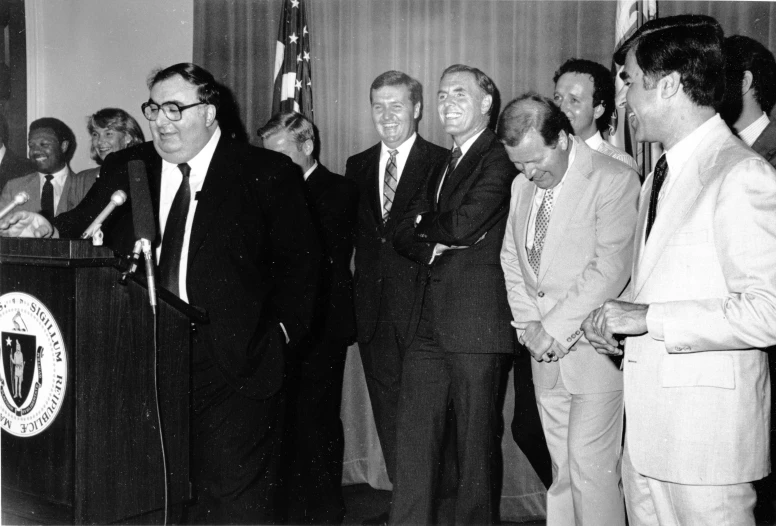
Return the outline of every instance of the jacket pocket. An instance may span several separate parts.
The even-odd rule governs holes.
[[[735,389],[735,376],[733,359],[731,355],[708,352],[683,355],[672,355],[664,356],[661,365],[662,387],[714,387],[726,389]]]

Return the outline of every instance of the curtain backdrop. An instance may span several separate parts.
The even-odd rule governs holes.
[[[529,89],[551,96],[553,73],[562,62],[572,56],[587,58],[609,66],[613,49],[616,2],[610,1],[412,0],[311,0],[307,11],[312,43],[315,120],[321,136],[321,161],[334,171],[343,173],[346,159],[377,142],[371,121],[368,95],[372,79],[388,69],[399,69],[422,81],[427,107],[418,129],[422,136],[445,147],[452,144],[439,125],[434,102],[439,77],[444,68],[456,62],[476,66],[493,78],[501,94],[502,105]],[[257,143],[256,130],[270,118],[275,44],[282,2],[278,0],[195,0],[194,59],[232,89],[250,141]],[[755,38],[772,50],[776,49],[776,2],[669,1],[658,0],[659,17],[683,13],[711,14],[721,22],[727,34],[742,34]]]

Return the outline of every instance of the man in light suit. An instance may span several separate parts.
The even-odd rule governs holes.
[[[592,308],[622,291],[629,278],[639,189],[638,174],[624,164],[589,148],[574,132],[564,113],[549,99],[529,93],[511,102],[501,114],[497,132],[511,160],[524,175],[513,180],[509,219],[500,256],[517,334],[532,356],[533,381],[543,426],[554,467],[554,481],[547,494],[547,525],[625,525],[625,514],[621,491],[619,466],[622,423],[622,374],[607,356],[599,355],[581,335],[579,326]]]
[[[210,322],[198,326],[192,334],[190,453],[192,487],[196,500],[188,510],[186,522],[209,524],[273,524],[285,404],[284,377],[285,355],[307,335],[313,313],[319,256],[318,238],[304,196],[303,181],[296,166],[286,156],[232,140],[221,128],[218,120],[223,91],[209,72],[192,63],[179,63],[153,73],[149,82],[149,99],[141,107],[150,127],[152,141],[107,155],[99,179],[78,207],[55,218],[52,226],[42,216],[25,211],[15,212],[0,222],[0,235],[45,237],[57,233],[64,238],[77,238],[109,201],[115,190],[129,191],[129,161],[142,162],[148,176],[154,218],[162,231],[153,242],[159,259],[158,283],[184,300],[207,311]],[[135,239],[131,205],[117,208],[103,224],[106,245],[123,254],[131,252]]]
[[[76,148],[75,136],[70,128],[60,120],[53,118],[42,118],[31,122],[29,133],[29,155],[37,170],[24,176],[9,180],[0,194],[0,208],[10,203],[19,192],[24,191],[29,195],[29,200],[15,209],[39,212],[50,219],[77,206],[90,189],[96,178],[94,174],[81,173],[77,174],[70,169],[68,164]]]
[[[632,156],[603,139],[602,134],[608,129],[611,117],[615,109],[615,86],[611,71],[602,65],[586,59],[571,58],[562,64],[553,77],[555,88],[553,99],[569,119],[575,135],[584,141],[592,149],[610,156],[624,163],[639,173],[639,165]]]
[[[395,483],[396,449],[396,416],[398,408],[403,356],[416,331],[424,276],[421,265],[397,253],[394,247],[394,232],[412,197],[428,178],[446,159],[447,151],[423,139],[416,131],[422,108],[422,86],[418,81],[401,72],[389,71],[378,76],[370,87],[371,118],[381,142],[347,160],[345,177],[357,183],[359,196],[357,233],[355,243],[355,264],[354,291],[358,342],[368,390],[389,479]],[[381,524],[388,521],[387,510],[367,523]]]
[[[755,492],[751,483],[769,474],[770,386],[767,355],[763,349],[776,343],[776,222],[772,219],[776,200],[776,170],[734,137],[716,111],[724,86],[721,26],[713,18],[693,14],[647,21],[615,54],[616,63],[624,64],[622,97],[639,141],[661,141],[666,151],[643,186],[636,232],[632,281],[619,300],[609,300],[589,315],[583,325],[586,337],[601,353],[620,354],[619,339],[625,335],[624,366],[624,397],[627,422],[623,460],[623,480],[630,525],[701,524],[754,525]]]
[[[284,440],[284,462],[280,470],[285,482],[283,492],[287,505],[287,522],[293,524],[340,524],[345,514],[345,505],[341,487],[344,449],[344,434],[340,415],[345,361],[348,345],[354,341],[355,325],[350,264],[353,248],[358,198],[356,183],[331,172],[316,159],[317,132],[312,122],[297,112],[282,112],[274,115],[258,132],[265,148],[287,155],[299,168],[305,183],[306,194],[321,242],[322,254],[315,311],[309,335],[296,348],[286,370],[286,381],[289,399]]]
[[[510,186],[517,172],[495,135],[488,127],[496,89],[491,79],[478,69],[464,65],[452,65],[443,72],[437,96],[438,117],[455,144],[447,163],[417,192],[397,228],[394,242],[398,251],[424,267],[427,274],[418,330],[404,358],[398,425],[397,472],[390,521],[395,524],[427,524],[433,521],[433,504],[445,429],[445,414],[450,403],[454,411],[459,478],[454,520],[458,524],[488,524],[494,521],[494,466],[499,459],[500,448],[496,438],[500,423],[499,392],[515,343],[503,273],[500,267],[499,256],[507,218]]]
[[[0,190],[1,192],[5,185],[11,179],[25,175],[35,170],[35,164],[27,158],[16,154],[8,148],[9,133],[8,124],[5,116],[0,113]]]
[[[776,123],[770,120],[769,115],[776,101],[776,60],[771,52],[759,42],[751,38],[740,35],[733,35],[725,39],[724,48],[726,80],[725,93],[721,110],[721,115],[743,141],[776,168]]]

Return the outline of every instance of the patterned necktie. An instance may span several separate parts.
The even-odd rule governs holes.
[[[383,217],[383,221],[386,222],[388,218],[395,195],[398,182],[397,175],[396,156],[398,152],[397,150],[390,150],[389,153],[390,157],[386,165],[384,176],[384,188]]]
[[[181,183],[174,197],[165,226],[162,242],[162,247],[159,265],[160,285],[175,294],[179,296],[179,269],[186,224],[191,198],[191,194],[189,177],[191,168],[188,164],[182,163],[177,166],[183,175]]]
[[[656,218],[659,194],[666,177],[668,170],[667,162],[665,154],[663,154],[658,161],[654,171],[652,187],[648,212],[646,231],[645,238],[645,243],[648,238],[653,225]]]
[[[41,214],[49,221],[53,219],[55,214],[54,205],[54,192],[53,185],[51,181],[53,179],[53,175],[45,175],[46,180],[42,187],[41,200]]]
[[[538,277],[542,251],[554,204],[553,189],[547,189],[544,196],[536,217],[535,224],[535,233],[533,247],[528,253],[528,259],[531,266]]]
[[[462,155],[461,150],[456,146],[450,154],[450,158],[448,162],[437,192],[437,201],[438,203],[442,188],[446,181],[448,177],[455,169],[458,161]]]

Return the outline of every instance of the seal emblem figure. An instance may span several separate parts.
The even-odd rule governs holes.
[[[11,292],[0,296],[0,409],[0,428],[16,436],[24,437],[38,435],[53,423],[63,403],[67,384],[67,355],[62,335],[54,317],[46,306],[34,296],[19,292]]]

